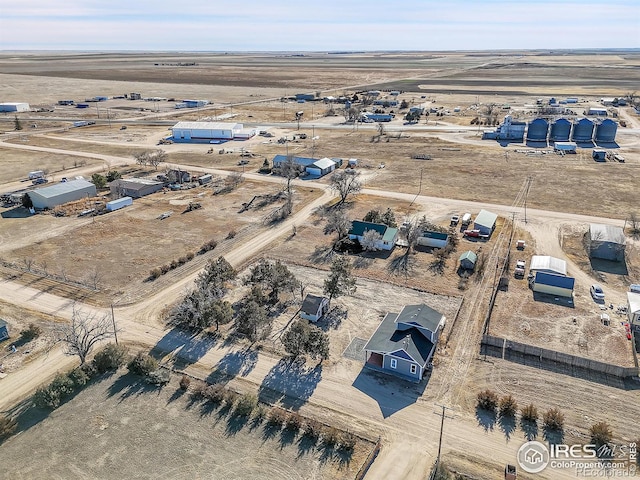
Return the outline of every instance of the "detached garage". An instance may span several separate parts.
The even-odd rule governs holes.
[[[336,167],[336,163],[332,160],[328,158],[323,158],[306,167],[306,172],[310,175],[320,177],[325,175],[333,171]]]
[[[575,278],[540,272],[536,272],[533,282],[533,291],[535,292],[564,297],[573,297],[573,291],[575,282]]]
[[[422,235],[416,239],[416,243],[421,246],[436,248],[444,248],[448,245],[450,237],[447,233],[438,232],[432,231],[424,231]]]
[[[495,227],[497,219],[497,215],[491,212],[482,209],[476,217],[474,221],[474,229],[480,230],[481,235],[491,235]]]
[[[42,188],[28,192],[30,198],[35,209],[51,209],[59,205],[85,198],[96,196],[97,192],[94,184],[85,180],[78,179]]]
[[[622,228],[610,225],[596,224],[590,224],[590,228],[589,232],[590,238],[590,257],[615,261],[624,261],[626,240]]]
[[[119,179],[115,180],[109,184],[110,191],[113,196],[120,197],[126,197],[139,198],[160,191],[164,186],[163,182],[142,178],[132,178],[130,179]]]

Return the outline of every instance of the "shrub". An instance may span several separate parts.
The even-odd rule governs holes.
[[[327,447],[331,448],[335,446],[339,443],[340,439],[340,431],[333,427],[326,427],[323,431],[323,442]]]
[[[103,373],[109,371],[116,370],[120,367],[125,364],[127,355],[127,349],[123,346],[111,343],[107,345],[94,356],[93,363],[98,373]],[[88,372],[85,372],[91,377]]]
[[[268,418],[268,424],[273,427],[281,427],[287,419],[287,413],[278,407],[273,407],[269,413]]]
[[[192,392],[191,394],[194,399],[198,399],[205,398],[206,394],[207,386],[207,384],[201,381],[196,381],[193,386],[192,388]]]
[[[499,404],[499,412],[501,416],[506,417],[514,417],[518,410],[517,401],[510,395],[508,395],[501,398]]]
[[[355,435],[349,432],[342,432],[339,439],[340,449],[346,452],[353,452],[354,449],[357,442],[357,439]]]
[[[234,414],[240,416],[245,417],[249,416],[252,412],[257,406],[258,402],[256,396],[251,394],[242,394],[238,399],[235,406]]]
[[[154,358],[147,354],[140,352],[132,359],[131,359],[127,366],[130,372],[139,375],[148,376],[152,372],[158,369],[158,362]]]
[[[163,275],[167,273],[171,270],[171,267],[168,265],[164,265],[160,267],[161,274]]]
[[[33,400],[36,407],[41,408],[55,409],[59,406],[61,401],[59,393],[53,389],[52,390],[49,386],[45,387],[41,387],[37,389],[34,395]]]
[[[73,383],[75,387],[81,387],[87,384],[90,379],[89,375],[81,368],[76,368],[68,373],[68,376]]]
[[[189,387],[191,383],[191,380],[189,376],[183,375],[180,380],[179,385],[181,390],[185,391],[188,390]]]
[[[482,409],[493,412],[495,412],[496,408],[498,404],[498,397],[496,393],[488,389],[478,393],[477,398],[477,406]]]
[[[228,239],[232,239],[236,236],[237,232],[234,230],[230,230],[226,238]]]
[[[534,423],[537,422],[538,418],[538,411],[536,407],[532,404],[531,404],[527,406],[526,406],[521,409],[521,416],[522,420]]]
[[[203,254],[211,250],[215,249],[217,245],[217,241],[213,239],[209,241],[202,245],[198,253]]]
[[[565,417],[558,408],[551,408],[545,412],[543,416],[544,428],[548,430],[552,430],[559,431],[563,430]]]
[[[193,252],[188,252],[186,255],[186,259],[189,261],[193,260],[193,259],[195,256]]]
[[[291,432],[298,432],[302,426],[303,422],[303,419],[298,413],[294,412],[290,414],[285,423],[285,429]]]
[[[255,409],[254,408],[253,414],[253,418],[256,423],[260,423],[266,418],[268,410],[267,409],[264,405],[260,404],[259,403]]]
[[[207,387],[204,392],[204,397],[209,401],[215,404],[221,403],[225,397],[225,390],[223,385],[219,384],[215,384]]]
[[[75,386],[73,380],[66,374],[58,373],[48,388],[59,393],[60,398],[66,397],[71,394],[75,390]]]
[[[154,280],[160,277],[163,273],[160,268],[155,268],[150,271],[149,278],[152,280]]]
[[[590,432],[591,443],[596,445],[598,448],[611,442],[613,435],[610,426],[605,422],[598,422],[590,427],[589,434]]]
[[[309,439],[316,441],[320,435],[322,428],[321,424],[315,420],[311,419],[307,419],[304,425],[303,430],[303,435]]]
[[[42,329],[38,326],[32,323],[30,323],[27,328],[21,332],[21,341],[27,342],[32,340],[38,337],[42,334]]]
[[[224,393],[224,397],[225,405],[230,408],[233,407],[234,404],[240,395],[236,392],[232,390],[226,389]]]
[[[15,419],[1,415],[0,416],[0,442],[12,435],[16,431],[17,427],[17,423]]]
[[[170,269],[176,269],[179,265],[179,264],[177,260],[172,260],[170,263]]]
[[[84,364],[79,367],[87,376],[90,379],[97,375],[98,373],[97,366],[96,368],[95,362],[95,358],[93,362],[89,362]]]
[[[188,261],[186,256],[181,256],[180,258],[179,256],[178,263],[181,265],[186,264]]]

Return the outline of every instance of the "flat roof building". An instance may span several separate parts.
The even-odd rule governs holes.
[[[20,112],[29,111],[30,107],[28,103],[14,102],[7,102],[3,103],[0,103],[0,112]]]
[[[235,137],[236,133],[240,133],[243,129],[243,125],[238,123],[182,121],[171,127],[173,140],[177,142],[203,141],[218,140],[231,140]]]
[[[128,196],[134,198],[138,198],[160,191],[164,186],[163,182],[153,180],[144,178],[131,178],[129,179],[118,179],[111,182],[109,186],[111,194],[118,197],[123,197]]]

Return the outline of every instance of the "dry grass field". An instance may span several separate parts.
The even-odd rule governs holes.
[[[363,440],[357,443],[351,458],[307,441],[301,436],[233,415],[223,407],[216,409],[191,401],[189,395],[179,390],[177,378],[162,389],[150,388],[134,377],[116,374],[87,388],[50,415],[36,423],[22,425],[23,431],[2,445],[3,461],[2,476],[6,478],[25,478],[106,479],[119,478],[156,479],[202,479],[206,478],[263,479],[289,479],[308,478],[334,480],[353,478],[373,445]],[[37,456],[39,462],[27,462],[27,456]]]
[[[245,181],[235,190],[228,194],[212,195],[209,187],[179,192],[159,193],[136,200],[133,206],[104,216],[95,217],[93,221],[84,219],[55,219],[66,224],[77,222],[82,224],[61,235],[48,235],[36,242],[5,253],[5,258],[22,265],[24,258],[32,258],[36,265],[46,264],[49,272],[92,284],[95,277],[93,272],[98,272],[98,287],[103,294],[131,301],[149,290],[165,284],[179,274],[185,274],[203,266],[208,257],[221,255],[235,245],[268,228],[267,215],[280,204],[279,200],[261,207],[259,198],[251,209],[240,213],[243,203],[247,203],[256,195],[275,194],[278,190],[278,185],[266,185]],[[218,247],[208,254],[200,256],[153,282],[146,281],[151,269],[161,266],[188,254],[197,252],[200,246],[212,239],[218,240]],[[314,190],[307,189],[299,193],[296,208],[320,194]],[[190,202],[199,202],[203,208],[187,213],[183,213]],[[33,219],[54,219],[45,215],[14,220],[32,223]],[[157,219],[164,212],[171,212],[171,216],[163,220]]]

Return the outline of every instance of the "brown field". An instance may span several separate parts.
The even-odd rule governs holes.
[[[103,162],[96,159],[82,158],[52,153],[23,151],[0,147],[0,177],[4,182],[22,179],[26,179],[29,172],[35,170],[43,170],[48,172],[48,175],[54,175],[58,177],[68,175],[74,175],[74,171],[78,168],[84,166],[94,166],[99,165]],[[31,187],[31,182],[29,181],[24,183],[24,187]],[[23,143],[19,139],[17,143]]]
[[[249,202],[256,195],[277,193],[278,186],[244,181],[237,190],[227,194],[212,196],[209,189],[200,188],[181,192],[159,193],[136,200],[133,206],[104,216],[95,217],[94,221],[62,218],[72,231],[58,235],[50,235],[34,244],[15,249],[5,255],[17,264],[22,264],[24,258],[32,258],[37,266],[46,263],[48,271],[59,275],[63,273],[70,279],[93,284],[94,272],[98,272],[98,287],[104,295],[110,295],[128,301],[167,285],[175,278],[202,267],[212,255],[216,257],[259,232],[269,228],[265,220],[269,213],[279,205],[279,201],[263,207],[254,207],[244,213],[239,213],[243,203]],[[200,256],[153,282],[146,281],[151,269],[162,266],[191,252],[195,253],[201,245],[212,239],[218,240],[218,247],[207,254]],[[319,194],[316,190],[306,189],[298,195],[297,208]],[[192,200],[202,204],[203,209],[181,214]],[[163,220],[156,219],[163,212],[172,212],[172,216]],[[15,223],[41,218],[37,216],[24,219],[15,219]],[[229,238],[229,232],[237,232],[233,238]],[[72,226],[74,222],[82,222],[77,226]]]
[[[273,429],[249,419],[234,416],[223,408],[215,409],[190,401],[190,397],[179,390],[177,378],[164,388],[155,389],[128,375],[114,375],[87,388],[47,417],[23,426],[24,430],[3,444],[3,477],[30,478],[37,477],[75,479],[148,478],[193,478],[278,479],[311,478],[336,480],[353,478],[372,447],[371,442],[360,440],[350,458],[306,441],[300,436]],[[35,463],[28,462],[26,457],[36,455],[40,460]]]

